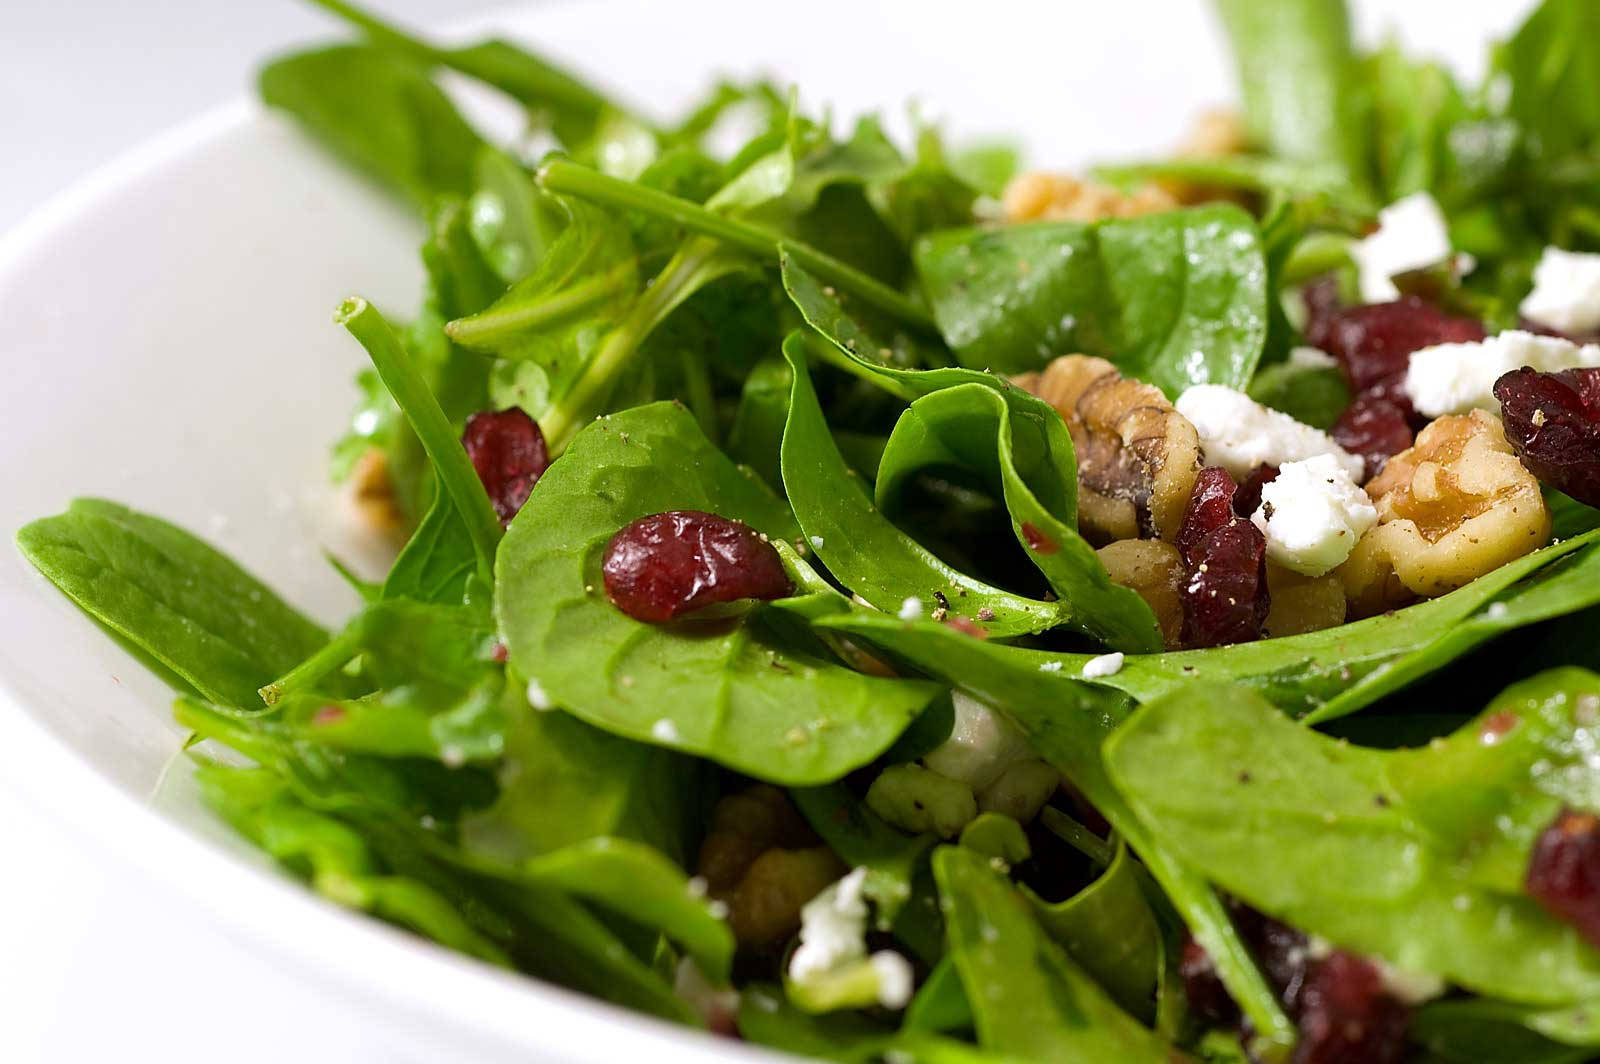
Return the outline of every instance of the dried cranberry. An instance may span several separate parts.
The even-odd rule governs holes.
[[[1600,816],[1564,808],[1536,840],[1525,878],[1525,890],[1551,915],[1575,927],[1586,940],[1600,948]]]
[[[1295,1064],[1395,1064],[1405,1056],[1410,1009],[1385,989],[1380,971],[1371,962],[1343,950],[1337,950],[1312,965],[1299,999],[1298,1020],[1300,1036],[1292,1058]]]
[[[1232,510],[1235,516],[1243,518],[1250,518],[1259,507],[1264,485],[1275,480],[1279,473],[1278,467],[1264,464],[1254,468],[1239,485],[1232,499]]]
[[[1334,440],[1347,451],[1362,458],[1364,462],[1364,479],[1369,480],[1380,472],[1389,459],[1412,446],[1414,436],[1405,407],[1387,397],[1382,389],[1373,389],[1358,396],[1336,421],[1331,430]]]
[[[1494,385],[1494,395],[1500,400],[1506,437],[1525,466],[1541,481],[1591,506],[1600,506],[1600,369],[1575,369],[1546,374],[1526,367],[1504,374]]]
[[[1179,969],[1190,1010],[1211,1024],[1227,1027],[1236,1025],[1240,1018],[1239,1010],[1223,984],[1208,953],[1191,935],[1184,943],[1179,962]]]
[[[1050,537],[1031,523],[1024,521],[1021,526],[1021,530],[1029,548],[1037,553],[1048,555],[1056,553],[1059,549],[1059,545]]]
[[[1232,501],[1237,488],[1231,476],[1221,467],[1210,466],[1201,470],[1196,479],[1176,540],[1180,554],[1188,565],[1195,565],[1196,559],[1192,556],[1197,545],[1207,535],[1226,524],[1233,516]]]
[[[520,408],[513,407],[502,411],[474,413],[466,421],[462,442],[502,524],[508,524],[525,503],[537,481],[550,464],[548,449],[539,425]]]
[[[1304,933],[1234,900],[1229,905],[1236,929],[1254,957],[1282,1004],[1292,1015],[1296,1014],[1308,967],[1308,940]]]
[[[1307,339],[1337,359],[1354,391],[1360,392],[1405,372],[1411,352],[1440,343],[1479,341],[1487,335],[1481,322],[1449,314],[1417,298],[1408,296],[1395,301],[1347,308],[1316,316],[1307,325]]]
[[[1211,647],[1258,640],[1271,605],[1266,578],[1266,543],[1264,535],[1251,522],[1230,516],[1229,522],[1202,537],[1193,549],[1190,575],[1180,588],[1183,615],[1182,645],[1191,648]]]
[[[672,511],[639,518],[618,531],[608,544],[603,563],[604,584],[611,601],[627,615],[645,622],[664,622],[711,605],[746,599],[772,599],[787,595],[793,590],[777,551],[762,535],[743,523],[700,511]]]
[[[1327,334],[1334,316],[1343,308],[1338,279],[1335,275],[1327,275],[1304,286],[1301,292],[1307,312],[1306,325],[1304,331],[1309,344],[1320,347]]]

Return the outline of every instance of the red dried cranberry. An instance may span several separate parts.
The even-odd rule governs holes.
[[[1197,545],[1207,535],[1226,524],[1233,516],[1232,501],[1237,488],[1231,476],[1222,467],[1210,466],[1202,469],[1197,476],[1175,543],[1185,562],[1192,566],[1197,562],[1192,556]]]
[[[1600,948],[1600,816],[1564,808],[1536,840],[1525,878],[1526,891],[1551,915],[1575,927],[1587,941]]]
[[[786,596],[793,590],[776,549],[760,534],[746,524],[701,511],[672,511],[639,518],[618,531],[608,544],[603,563],[604,584],[611,601],[626,614],[641,621],[660,623],[711,605],[747,599],[771,599]]]
[[[1240,1018],[1239,1010],[1221,980],[1207,952],[1191,935],[1184,943],[1179,963],[1179,969],[1190,1010],[1206,1021],[1217,1026],[1230,1027],[1236,1025]]]
[[[1525,466],[1542,482],[1592,506],[1600,506],[1600,369],[1575,369],[1546,374],[1526,367],[1504,374],[1494,385],[1494,395],[1500,400],[1506,438]]]
[[[508,525],[526,501],[538,480],[550,463],[547,445],[538,424],[520,408],[513,407],[502,411],[476,413],[467,418],[462,442],[502,524]]]
[[[1250,518],[1260,506],[1263,485],[1275,480],[1279,473],[1278,467],[1264,464],[1254,468],[1239,485],[1232,499],[1232,510],[1235,516],[1243,518]]]
[[[1406,1037],[1410,1019],[1410,1009],[1385,989],[1380,971],[1370,961],[1338,949],[1312,966],[1299,999],[1298,1020],[1300,1036],[1292,1058],[1295,1064],[1396,1064],[1406,1055]]]
[[[1292,1015],[1296,1015],[1307,971],[1308,959],[1307,936],[1300,931],[1236,901],[1231,901],[1230,909],[1237,932],[1247,946],[1283,1005]]]
[[[1021,526],[1021,530],[1029,548],[1037,553],[1048,555],[1056,553],[1059,549],[1059,545],[1050,537],[1031,523],[1024,521]]]
[[[1387,397],[1382,389],[1373,389],[1358,396],[1336,421],[1331,430],[1334,440],[1347,451],[1362,458],[1364,462],[1364,480],[1369,480],[1380,472],[1389,459],[1412,446],[1414,436],[1405,407]]]
[[[1409,296],[1392,302],[1357,306],[1328,313],[1307,324],[1307,339],[1337,359],[1354,391],[1360,392],[1405,372],[1411,352],[1440,343],[1479,341],[1486,337],[1482,322],[1449,314],[1417,298]]]
[[[1211,647],[1258,640],[1271,605],[1266,578],[1266,543],[1264,535],[1250,521],[1231,517],[1228,523],[1202,537],[1192,550],[1191,574],[1179,589],[1184,614],[1182,644],[1190,648]]]

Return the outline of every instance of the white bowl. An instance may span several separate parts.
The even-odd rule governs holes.
[[[404,210],[332,162],[285,121],[241,100],[169,134],[67,193],[0,242],[0,335],[8,378],[0,402],[8,459],[0,475],[0,530],[61,509],[73,495],[103,495],[167,517],[211,539],[315,616],[335,624],[355,603],[319,555],[317,511],[328,443],[341,431],[361,354],[330,318],[340,298],[355,291],[404,314],[418,299],[417,226]],[[186,787],[168,693],[10,550],[0,550],[0,777],[193,898],[196,916],[241,931],[327,990],[380,1018],[421,1059],[605,1061],[763,1060],[772,1056],[653,1021],[529,979],[503,974],[326,903],[281,876],[214,822]],[[1047,5],[1036,0],[991,0],[983,5],[819,0],[801,8],[683,0],[670,4],[588,2],[494,20],[651,110],[670,114],[718,73],[770,72],[802,86],[807,105],[833,104],[839,116],[919,99],[957,135],[1023,133],[1041,164],[1153,152],[1176,139],[1195,108],[1227,98],[1226,64],[1201,0],[1127,0],[1115,5]],[[1480,34],[1462,39],[1459,18],[1437,23],[1444,4],[1406,7],[1407,24],[1448,28],[1456,54],[1470,62]],[[1510,21],[1506,5],[1496,5],[1493,30]]]

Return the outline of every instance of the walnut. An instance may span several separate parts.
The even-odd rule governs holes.
[[[1243,153],[1249,146],[1247,134],[1237,113],[1226,109],[1210,108],[1199,113],[1174,153],[1180,159],[1213,159]],[[1250,197],[1237,190],[1221,189],[1183,178],[1167,177],[1156,180],[1155,184],[1180,204],[1196,204],[1220,200],[1247,202]]]
[[[389,475],[387,457],[381,449],[373,447],[362,453],[353,466],[347,482],[348,497],[352,508],[363,528],[398,541],[406,534],[409,522],[397,499],[393,483]]]
[[[1344,623],[1347,610],[1344,586],[1338,574],[1330,572],[1316,577],[1309,577],[1269,562],[1267,569],[1270,609],[1263,626],[1263,634],[1269,638],[1307,633],[1337,626]]]
[[[1131,589],[1138,593],[1154,612],[1167,649],[1178,649],[1183,622],[1183,609],[1179,590],[1184,577],[1184,568],[1181,556],[1175,546],[1160,540],[1126,539],[1113,542],[1096,551],[1113,582]]]
[[[1177,536],[1200,465],[1200,445],[1196,431],[1155,386],[1124,377],[1106,360],[1082,355],[1056,357],[1043,371],[1013,378],[1018,385],[1045,400],[1061,414],[1072,436],[1078,463],[1080,527],[1086,537],[1100,544],[1152,535],[1171,542]]]
[[[728,923],[741,947],[757,950],[778,946],[799,929],[801,907],[846,870],[838,858],[817,837],[780,789],[766,785],[757,785],[717,801],[710,828],[699,853],[698,874],[705,879],[710,896],[728,905]]]
[[[1535,478],[1520,463],[1507,442],[1498,416],[1476,409],[1468,414],[1441,417],[1422,430],[1412,447],[1394,457],[1366,487],[1379,511],[1379,524],[1366,534],[1339,570],[1353,616],[1368,616],[1421,597],[1433,597],[1446,593],[1544,545],[1551,535],[1551,518]]]
[[[1033,171],[1014,178],[1003,192],[1003,208],[1006,221],[1064,220],[1090,222],[1108,218],[1130,217],[1172,210],[1178,206],[1171,196],[1153,184],[1144,184],[1127,194],[1112,187],[1062,174]]]

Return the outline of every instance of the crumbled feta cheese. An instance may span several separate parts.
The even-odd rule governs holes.
[[[868,993],[875,993],[878,1004],[897,1010],[909,1003],[914,985],[912,968],[906,958],[888,949],[867,956],[865,937],[869,912],[864,895],[866,868],[860,866],[818,894],[802,908],[799,943],[790,958],[788,976],[799,988],[826,992],[827,981],[842,976],[849,978],[862,973],[858,965],[864,965],[876,985]]]
[[[1356,479],[1363,471],[1363,460],[1345,451],[1329,435],[1258,403],[1240,391],[1218,385],[1194,385],[1184,391],[1175,404],[1177,411],[1193,425],[1199,435],[1207,462],[1223,467],[1236,478],[1244,477],[1261,464],[1277,466],[1321,455],[1330,456]]]
[[[923,614],[923,604],[920,598],[912,596],[904,598],[897,615],[901,620],[910,621],[920,619]]]
[[[1436,201],[1427,192],[1419,192],[1399,200],[1380,211],[1378,230],[1352,246],[1350,253],[1358,268],[1361,297],[1366,304],[1396,300],[1400,294],[1392,280],[1395,275],[1441,263],[1450,258],[1452,251],[1445,219]]]
[[[553,703],[549,696],[538,681],[530,679],[527,684],[526,693],[527,700],[531,708],[538,711],[548,711],[554,708]]]
[[[824,537],[817,535],[813,535],[809,537],[809,541],[813,548],[820,550],[824,547],[825,543]]]
[[[1315,370],[1336,368],[1338,364],[1337,360],[1327,352],[1319,348],[1308,346],[1296,346],[1289,351],[1288,364],[1295,368],[1305,370]]]
[[[1042,672],[1060,672],[1063,667],[1063,662],[1057,660],[1040,664],[1038,668]]]
[[[903,1009],[910,1002],[914,985],[913,969],[909,961],[902,955],[891,950],[880,950],[870,956],[870,963],[878,978],[878,1001],[882,1006],[892,1009]]]
[[[1325,455],[1281,465],[1276,479],[1262,486],[1262,501],[1250,520],[1266,536],[1268,557],[1277,564],[1307,576],[1321,576],[1345,561],[1362,535],[1376,524],[1379,516],[1369,497],[1346,470],[1333,457]]]
[[[1577,345],[1567,340],[1512,329],[1476,342],[1438,344],[1410,354],[1403,387],[1418,412],[1430,418],[1463,413],[1475,408],[1498,412],[1499,405],[1492,392],[1495,381],[1507,372],[1526,366],[1547,372],[1573,368],[1600,366],[1600,344]]]
[[[1385,990],[1402,1003],[1414,1007],[1443,995],[1446,989],[1445,980],[1431,973],[1397,969],[1376,956],[1367,957],[1377,970]]]
[[[1523,316],[1548,327],[1568,333],[1587,333],[1600,329],[1600,254],[1571,252],[1547,246],[1533,272],[1534,287],[1519,307]]]
[[[948,778],[959,781],[978,791],[990,786],[1012,763],[1036,756],[1018,730],[1003,716],[987,705],[958,690],[953,693],[954,719],[950,738],[923,758],[923,763],[930,769]]]
[[[670,719],[663,718],[655,721],[652,726],[651,731],[652,737],[661,742],[675,742],[681,737],[675,724]]]
[[[1494,602],[1489,606],[1485,612],[1486,617],[1491,620],[1498,621],[1502,620],[1509,616],[1510,612],[1508,605],[1504,602]]]
[[[1112,676],[1119,672],[1123,667],[1125,656],[1122,652],[1113,652],[1092,658],[1084,664],[1081,670],[1081,676],[1086,679],[1096,679]]]

